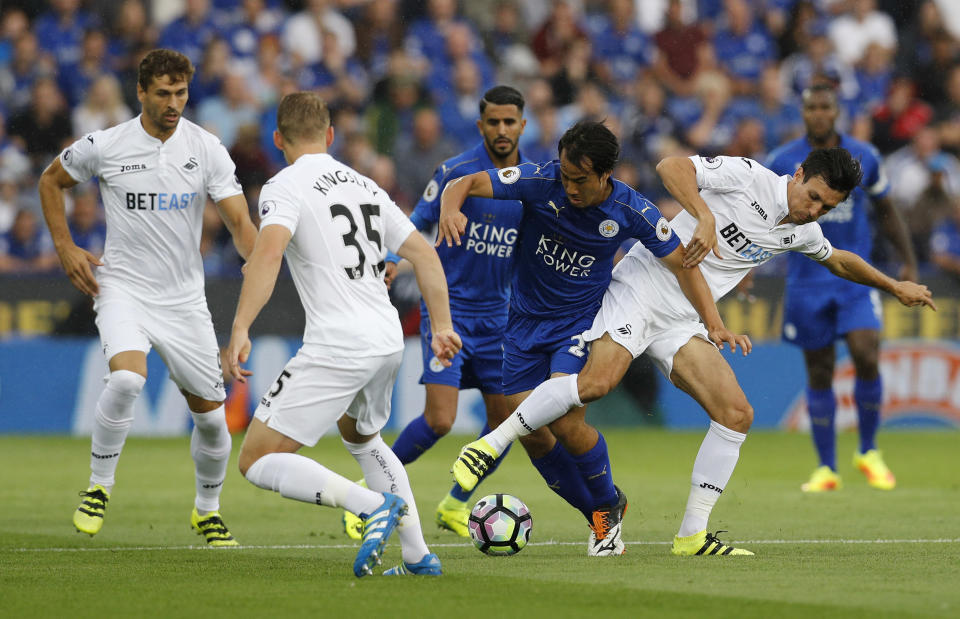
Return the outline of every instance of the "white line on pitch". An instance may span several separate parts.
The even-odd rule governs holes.
[[[932,543],[959,543],[960,538],[937,538],[933,539],[812,539],[791,540],[787,539],[763,540],[734,540],[729,543],[746,544],[909,544]],[[222,550],[207,546],[189,545],[187,546],[160,546],[104,547],[90,548],[86,547],[22,548],[0,549],[0,552],[90,552],[151,551],[188,550]],[[239,550],[244,549],[267,550],[302,550],[347,549],[359,547],[354,544],[304,545],[243,545],[233,548]],[[529,546],[582,546],[583,542],[550,541],[530,542]],[[668,545],[672,542],[660,541],[629,541],[626,545]],[[465,542],[460,544],[450,543],[430,544],[431,547],[444,548],[469,547],[469,543]]]

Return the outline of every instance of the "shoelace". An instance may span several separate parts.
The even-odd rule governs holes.
[[[106,503],[109,499],[101,489],[97,489],[91,492],[85,490],[79,492],[79,496],[84,497],[91,498]]]
[[[592,528],[598,541],[605,539],[609,529],[608,513],[605,511],[595,511],[592,516],[593,520]]]
[[[474,448],[469,448],[461,455],[461,459],[478,477],[482,477],[494,462],[494,458],[482,451]],[[470,460],[465,459],[470,457]]]

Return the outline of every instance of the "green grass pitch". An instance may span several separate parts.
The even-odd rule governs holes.
[[[880,443],[900,485],[893,492],[872,491],[850,463],[856,437],[844,433],[837,447],[845,489],[829,495],[803,495],[798,488],[816,464],[808,436],[759,432],[750,435],[742,450],[740,463],[711,518],[711,529],[728,529],[724,537],[756,552],[756,557],[672,557],[668,544],[677,529],[687,495],[690,469],[703,434],[620,429],[607,432],[615,478],[631,500],[624,527],[628,553],[618,558],[586,558],[588,530],[582,517],[546,488],[519,448],[510,455],[498,473],[480,486],[478,495],[507,491],[528,503],[534,517],[532,544],[517,556],[497,559],[480,554],[470,543],[432,525],[435,505],[450,486],[448,468],[465,437],[449,437],[408,468],[428,543],[442,558],[445,575],[439,578],[354,578],[351,567],[356,548],[341,532],[339,511],[294,502],[251,486],[235,469],[236,448],[222,500],[223,515],[243,549],[206,549],[188,527],[194,483],[188,438],[127,441],[103,531],[93,538],[74,532],[70,519],[88,475],[88,439],[0,436],[0,500],[0,616],[5,617],[380,617],[707,617],[813,617],[960,616],[960,442],[956,433],[885,432]],[[360,470],[335,438],[303,452],[352,479]],[[384,568],[400,559],[395,536],[388,548]]]

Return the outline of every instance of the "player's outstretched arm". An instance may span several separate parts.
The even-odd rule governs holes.
[[[244,376],[250,373],[241,369],[240,364],[247,361],[250,351],[249,328],[272,294],[282,261],[283,254],[291,238],[291,233],[284,225],[266,225],[258,235],[246,266],[243,283],[232,328],[230,341],[225,356],[224,368],[237,380],[245,382]]]
[[[418,233],[412,232],[396,252],[403,258],[409,261],[413,266],[416,278],[430,317],[432,334],[431,346],[435,355],[446,367],[451,365],[450,359],[459,351],[462,345],[459,335],[453,330],[446,278],[439,258],[435,249]]]
[[[244,260],[248,260],[253,250],[257,235],[257,230],[250,218],[247,202],[243,194],[239,194],[224,199],[216,203],[220,216],[231,235],[235,246],[238,252]]]
[[[872,201],[884,235],[895,247],[901,259],[903,265],[899,274],[901,280],[917,281],[917,264],[915,251],[905,223],[899,211],[894,205],[889,195]]]
[[[752,349],[752,343],[747,335],[738,335],[733,333],[726,328],[720,316],[711,292],[700,268],[686,268],[683,259],[684,252],[682,245],[661,259],[677,279],[681,289],[701,318],[708,332],[709,338],[720,350],[724,350],[724,343],[729,344],[731,352],[735,352],[738,346],[746,356]]]
[[[936,306],[932,298],[932,294],[927,286],[909,281],[896,281],[869,264],[855,253],[842,250],[835,249],[830,257],[822,262],[831,272],[840,277],[885,291],[896,297],[903,305],[912,307],[926,305],[936,311]]]
[[[454,244],[461,245],[460,237],[465,233],[467,220],[460,209],[468,196],[476,197],[493,198],[493,186],[486,170],[461,177],[448,183],[444,189],[441,198],[441,208],[438,226],[438,236],[435,246],[439,246],[444,241],[449,248]]]
[[[67,223],[63,194],[63,190],[73,186],[78,183],[65,171],[58,156],[44,171],[39,180],[38,187],[43,213],[62,267],[74,286],[84,294],[95,297],[99,292],[99,287],[90,265],[102,266],[102,262],[88,251],[77,246],[74,242]]]
[[[683,263],[684,268],[691,268],[703,260],[711,250],[717,257],[721,257],[718,248],[715,219],[707,204],[700,195],[697,180],[697,174],[695,166],[687,157],[666,157],[658,163],[656,170],[668,192],[676,199],[681,206],[697,219],[698,223],[690,240],[687,245]]]

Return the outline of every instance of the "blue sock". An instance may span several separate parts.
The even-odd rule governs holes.
[[[407,425],[397,438],[391,448],[402,464],[407,464],[414,461],[423,453],[432,447],[441,437],[434,432],[427,423],[423,413]]]
[[[465,491],[455,482],[449,494],[454,498],[464,502],[468,501],[475,491],[479,484],[471,491]],[[509,452],[512,444],[501,453],[488,470],[483,479],[485,479],[495,471]],[[491,431],[489,425],[485,424],[478,436],[479,439]]]
[[[590,491],[582,479],[572,455],[558,442],[547,455],[540,458],[531,458],[531,462],[546,482],[549,488],[582,513],[589,523],[592,517],[593,507],[593,501]]]
[[[880,421],[880,410],[882,402],[882,378],[878,376],[875,380],[866,380],[856,379],[854,389],[854,397],[857,409],[859,424],[860,454],[876,448],[875,440]]]
[[[598,440],[596,445],[585,453],[579,456],[572,456],[583,479],[590,492],[593,500],[593,510],[604,506],[615,505],[618,501],[618,496],[612,480],[612,472],[606,443],[603,435],[598,432]]]
[[[833,389],[821,390],[815,390],[808,387],[806,391],[808,409],[811,425],[811,433],[814,444],[819,456],[821,466],[827,466],[836,472],[836,456],[835,449],[836,445],[835,422],[836,401]]]

